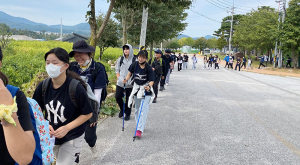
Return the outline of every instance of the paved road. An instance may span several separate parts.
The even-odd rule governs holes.
[[[196,70],[190,70],[174,71],[171,75],[170,84],[165,91],[159,93],[158,103],[151,105],[145,131],[141,140],[132,142],[135,126],[135,121],[131,120],[125,124],[125,131],[121,132],[122,120],[116,117],[105,120],[98,128],[98,139],[97,146],[99,150],[99,158],[95,160],[91,158],[91,153],[86,144],[82,151],[80,164],[84,165],[99,164],[151,164],[155,165],[162,164],[260,164],[300,164],[300,79],[274,76],[245,72],[239,72],[225,69],[215,70],[202,70],[203,66],[201,61]]]

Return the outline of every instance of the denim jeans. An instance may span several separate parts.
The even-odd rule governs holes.
[[[134,96],[135,106],[135,119],[137,124],[138,120],[141,108],[142,108],[142,110],[137,130],[141,131],[142,133],[144,130],[147,118],[148,111],[149,109],[149,105],[151,97],[152,96],[145,96],[145,98],[138,99],[137,96]],[[142,105],[143,102],[143,107]]]
[[[171,73],[170,70],[172,69],[168,69],[168,72],[165,79],[166,79],[165,82],[166,83],[170,84],[169,83],[170,73]]]
[[[196,67],[196,62],[193,62],[192,70],[193,69],[197,68]]]

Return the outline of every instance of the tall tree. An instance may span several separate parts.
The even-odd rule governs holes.
[[[152,51],[154,43],[159,43],[165,40],[176,37],[178,33],[184,30],[187,25],[187,24],[183,22],[186,18],[188,14],[183,11],[189,7],[181,6],[175,6],[171,9],[170,10],[168,4],[161,3],[159,4],[153,2],[148,4],[148,19],[146,37],[146,46],[150,46],[150,53],[152,56]],[[136,21],[134,25],[128,32],[132,41],[138,43],[140,38],[139,38],[141,31],[140,29],[142,21],[142,13],[140,12],[135,15],[135,19]]]
[[[296,68],[298,61],[299,57],[300,45],[300,9],[299,0],[291,0],[289,3],[289,8],[287,8],[285,22],[283,26],[282,30],[280,30],[280,41],[284,44],[281,48],[285,51],[283,52],[291,52],[292,56],[293,63],[292,66],[294,66],[294,70]]]
[[[168,46],[168,48],[175,49],[177,52],[177,48],[178,50],[181,46],[178,42],[178,40],[173,40]]]
[[[120,33],[121,27],[119,23],[111,19],[110,19],[107,24],[102,36],[100,38],[97,43],[97,46],[99,46],[100,52],[99,60],[101,60],[103,53],[108,47],[114,47],[118,46],[118,41],[121,37]],[[96,26],[100,27],[103,22],[104,18],[105,20],[105,15],[102,13],[100,13],[100,14],[96,19],[98,25]]]
[[[224,34],[223,32],[220,38],[218,38],[217,43],[217,48],[221,50],[221,52],[223,47],[224,49],[224,45],[225,47],[228,43],[226,39],[225,38]]]
[[[193,45],[193,47],[198,48],[199,48],[199,45],[201,50],[202,50],[209,47],[209,43],[208,43],[207,39],[206,39],[203,37],[196,39]]]
[[[232,18],[231,16],[226,16],[228,17],[223,18],[221,23],[221,27],[216,31],[215,30],[213,36],[221,37],[223,33],[225,39],[228,41],[230,37],[231,22]],[[235,26],[239,24],[240,20],[243,16],[244,15],[233,15],[233,31],[235,31]]]

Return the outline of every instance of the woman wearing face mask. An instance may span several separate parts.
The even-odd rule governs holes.
[[[138,125],[137,131],[135,136],[140,138],[145,126],[148,112],[149,108],[149,105],[152,103],[155,96],[152,86],[153,86],[154,82],[155,75],[153,71],[151,65],[146,62],[148,58],[148,52],[144,50],[143,50],[138,53],[138,62],[133,63],[129,68],[129,72],[125,79],[123,81],[124,85],[129,79],[133,73],[134,81],[134,85],[130,96],[128,105],[130,105],[134,98],[135,104],[135,118],[136,122],[138,122],[139,114],[141,107],[142,111]],[[142,101],[144,101],[143,106],[142,105]]]
[[[43,89],[43,83],[49,79],[45,80],[39,84],[34,93],[33,97],[38,103],[45,114],[45,119],[49,120],[50,136],[55,136],[55,145],[53,150],[56,158],[56,165],[71,165],[79,161],[79,156],[84,138],[84,133],[86,125],[86,121],[92,117],[92,109],[87,96],[85,83],[80,78],[77,74],[68,70],[69,64],[69,55],[67,51],[61,48],[54,48],[45,54],[46,68],[47,73],[51,78],[48,85]],[[76,91],[71,99],[69,88],[70,83],[75,81],[73,79],[80,81],[76,87]],[[76,105],[73,103],[75,99]]]
[[[99,63],[95,62],[93,58],[91,58],[91,52],[95,52],[95,48],[89,45],[84,41],[82,41],[84,40],[76,42],[73,46],[73,50],[69,54],[70,57],[75,57],[73,58],[77,61],[70,64],[70,70],[73,71],[79,75],[83,80],[87,82],[91,89],[93,93],[91,94],[95,96],[97,102],[99,102],[101,108],[101,95],[103,91],[106,87],[106,82],[105,67]],[[98,117],[98,109],[97,111],[93,113],[93,117],[87,122],[87,124],[85,132],[85,141],[88,143],[95,159],[98,157],[94,154],[97,152],[96,147],[96,143],[97,137],[96,132]]]

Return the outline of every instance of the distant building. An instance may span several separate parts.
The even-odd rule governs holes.
[[[29,40],[27,41],[36,40],[31,37],[29,37],[25,35],[13,35],[9,38],[11,39],[18,40]]]
[[[73,42],[74,43],[81,40],[88,40],[89,37],[80,35],[75,33],[73,33],[73,36],[67,38],[63,38],[63,40],[61,41],[68,42]]]

